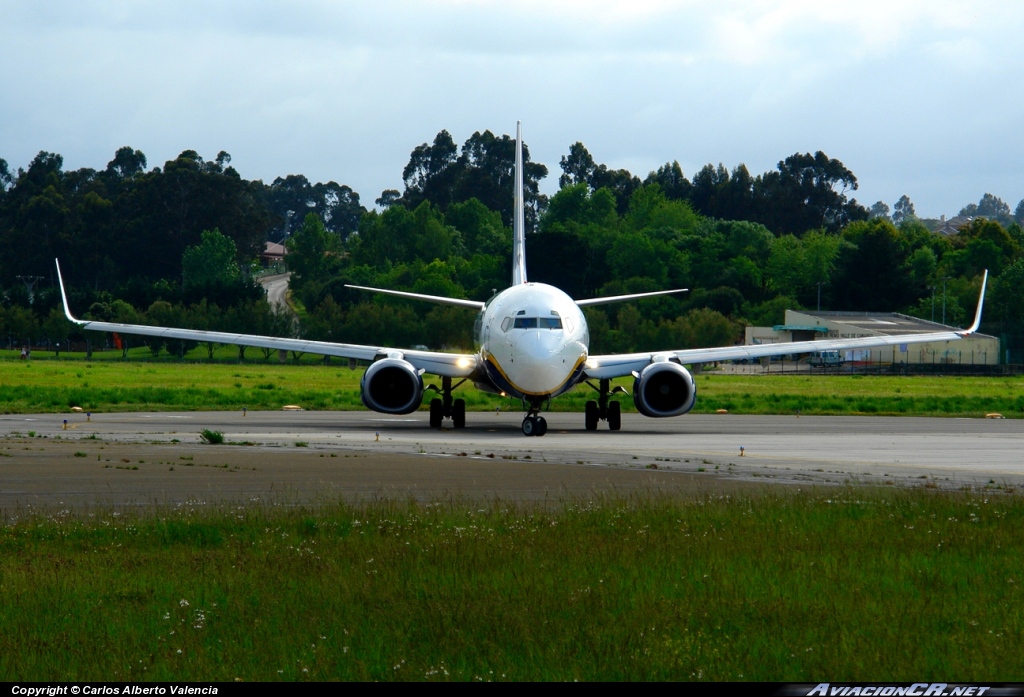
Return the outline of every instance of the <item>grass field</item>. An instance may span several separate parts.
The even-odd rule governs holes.
[[[275,362],[203,362],[187,360],[86,360],[82,358],[21,361],[0,354],[0,409],[7,413],[62,412],[75,405],[93,411],[271,409],[294,403],[312,410],[341,410],[364,409],[359,398],[359,383],[363,370],[321,361],[279,364]],[[1010,418],[1024,417],[1024,377],[908,376],[737,375],[706,372],[696,376],[698,389],[697,414],[723,409],[742,414],[804,414],[835,415],[852,414],[980,417],[996,411]],[[468,385],[457,391],[471,410],[520,410],[519,402],[482,393]],[[594,398],[596,392],[582,385],[570,393],[552,401],[551,408],[557,411],[582,411],[586,400]],[[631,396],[619,398],[626,412],[633,410]],[[617,381],[630,392],[632,379]]]
[[[0,680],[740,680],[777,681],[1024,680],[1023,503],[1019,497],[981,497],[921,490],[895,492],[839,491],[691,499],[637,498],[563,502],[543,508],[451,503],[421,505],[385,502],[352,507],[330,503],[310,511],[263,504],[212,509],[186,507],[154,513],[9,513],[0,531]]]

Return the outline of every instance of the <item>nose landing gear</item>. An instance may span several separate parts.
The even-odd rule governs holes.
[[[531,403],[526,416],[523,421],[522,426],[522,431],[525,436],[542,436],[546,434],[547,430],[547,422],[539,413],[542,404],[539,400]]]
[[[522,423],[522,430],[524,435],[529,436],[544,436],[547,430],[547,422],[542,416],[527,416]]]

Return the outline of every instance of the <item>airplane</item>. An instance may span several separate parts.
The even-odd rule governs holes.
[[[339,343],[84,320],[72,316],[57,260],[57,269],[66,318],[83,329],[302,352],[371,362],[360,384],[362,402],[368,409],[385,414],[404,415],[419,409],[427,392],[438,393],[429,403],[429,426],[439,429],[447,418],[457,430],[466,427],[466,402],[452,395],[467,380],[483,391],[521,399],[526,410],[521,429],[524,436],[544,436],[548,425],[541,413],[552,399],[584,383],[597,391],[597,399],[585,403],[584,428],[593,432],[603,420],[613,432],[621,429],[621,407],[614,395],[630,393],[620,386],[611,389],[611,379],[633,376],[632,398],[638,412],[650,418],[673,417],[688,413],[696,404],[696,383],[686,365],[833,350],[857,349],[903,344],[958,340],[976,332],[980,324],[987,277],[985,272],[973,324],[967,329],[916,334],[755,345],[601,355],[590,355],[588,326],[581,308],[685,292],[680,289],[576,300],[554,286],[528,281],[526,272],[521,121],[517,125],[515,164],[512,284],[485,302],[350,285],[357,290],[475,309],[478,313],[474,329],[477,353],[463,354]],[[440,376],[442,386],[424,385],[423,374]]]

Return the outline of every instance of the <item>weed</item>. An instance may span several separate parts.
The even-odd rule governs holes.
[[[221,432],[208,429],[204,429],[200,434],[201,440],[205,443],[213,445],[223,444],[224,440],[224,436]]]

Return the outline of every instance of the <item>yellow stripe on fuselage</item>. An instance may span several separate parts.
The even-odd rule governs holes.
[[[484,352],[484,359],[493,366],[508,384],[524,395],[535,396],[547,396],[558,393],[566,384],[586,360],[586,356],[581,356],[562,382],[552,390],[547,392],[534,392],[526,390],[518,386],[511,380],[492,354],[488,352]]]

